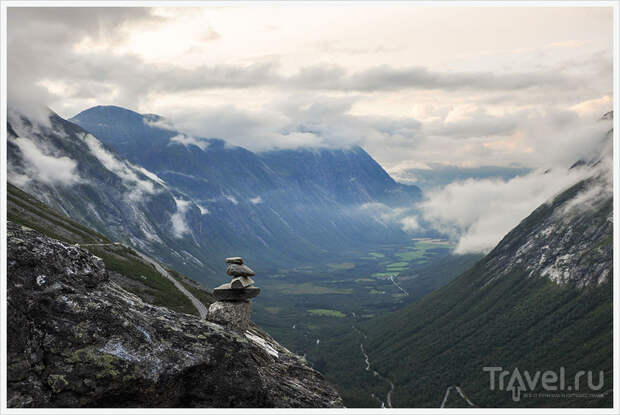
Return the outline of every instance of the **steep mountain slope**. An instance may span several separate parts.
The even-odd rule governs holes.
[[[98,137],[50,112],[49,120],[31,119],[12,112],[9,118],[9,182],[39,197],[48,205],[97,230],[115,241],[125,242],[146,252],[209,285],[219,284],[217,263],[224,257],[234,254],[253,259],[252,263],[265,270],[337,255],[336,250],[343,246],[370,246],[377,243],[407,240],[400,224],[384,219],[368,206],[409,203],[419,198],[419,189],[394,182],[373,159],[360,148],[345,150],[301,150],[292,154],[287,152],[253,153],[239,147],[233,147],[220,140],[189,137],[172,129],[163,118],[153,115],[142,115],[117,107],[95,107],[73,118]]]
[[[31,194],[36,194],[45,204],[78,222],[92,228],[117,242],[123,242],[164,259],[168,262],[187,263],[208,269],[209,265],[197,260],[187,249],[193,249],[194,254],[200,250],[191,235],[185,233],[187,220],[201,216],[200,209],[178,191],[170,188],[152,172],[131,163],[116,155],[92,135],[50,111],[47,119],[30,119],[9,110],[8,128],[8,181]]]
[[[113,242],[101,234],[62,215],[9,183],[7,187],[7,216],[10,221],[36,230],[49,237],[57,239],[66,243],[82,247],[103,260],[111,280],[115,282],[128,291],[138,296],[144,301],[155,305],[167,307],[175,311],[198,315],[198,310],[179,289],[139,254],[132,249],[121,244]],[[167,270],[188,290],[206,306],[215,301],[211,293],[199,284],[173,270]]]
[[[327,341],[319,356],[310,353],[308,357],[337,385],[347,407],[363,407],[378,403],[398,407],[471,407],[608,407],[612,406],[613,346],[613,243],[612,144],[613,132],[609,131],[606,137],[593,137],[593,148],[602,148],[600,156],[575,163],[570,169],[578,169],[584,179],[559,193],[534,211],[502,239],[494,249],[467,271],[421,300],[400,310],[369,320],[357,319],[349,330],[344,326]],[[545,376],[550,383],[547,388],[542,387]]]
[[[311,149],[303,148],[292,150],[275,150],[258,153],[259,157],[275,172],[287,181],[289,186],[299,186],[302,191],[320,194],[323,193],[343,204],[360,204],[376,202],[385,203],[395,206],[406,204],[419,200],[421,193],[417,186],[408,186],[396,183],[382,167],[367,153],[360,146],[355,146],[348,149]]]
[[[366,350],[377,370],[396,385],[392,399],[396,406],[439,406],[447,387],[460,386],[476,406],[610,406],[612,385],[612,199],[609,173],[605,172],[580,182],[537,209],[506,236],[494,250],[467,272],[421,301],[394,314],[381,317],[362,326],[367,335]],[[603,371],[604,383],[597,389],[586,388],[583,378],[579,392],[592,395],[551,398],[540,395],[531,397],[520,394],[527,392],[544,393],[540,382],[533,388],[504,384],[503,390],[490,390],[489,372],[482,371],[484,367],[501,367],[513,374],[514,368],[531,372],[553,370],[558,374],[563,366],[567,385],[577,391],[572,381],[579,370],[593,371],[594,385],[598,384],[599,371]],[[521,400],[513,400],[513,392]]]
[[[70,119],[94,134],[125,158],[154,172],[172,186],[184,192],[200,205],[205,213],[197,227],[218,238],[218,247],[227,244],[241,250],[240,254],[255,255],[259,251],[261,258],[281,257],[305,259],[328,252],[325,248],[404,239],[405,235],[398,224],[386,223],[360,207],[371,203],[410,204],[420,198],[418,187],[398,184],[359,146],[348,149],[301,149],[255,153],[228,144],[221,140],[190,137],[172,128],[160,116],[142,115],[120,107],[93,107]]]
[[[134,163],[155,172],[167,182],[193,191],[195,195],[207,194],[206,199],[216,197],[229,202],[226,196],[242,199],[258,196],[260,192],[272,190],[278,187],[277,178],[269,172],[268,168],[255,154],[240,147],[229,146],[222,140],[196,138],[187,136],[173,129],[163,118],[153,115],[143,115],[120,107],[110,106],[98,106],[84,111],[69,120],[90,132],[121,156]]]
[[[407,203],[420,198],[420,190],[415,186],[407,186],[396,183],[362,148],[355,146],[349,149],[313,149],[277,150],[260,153],[253,153],[240,147],[231,146],[222,140],[188,136],[176,130],[161,116],[150,114],[139,114],[123,108],[112,106],[97,106],[84,111],[69,120],[91,132],[124,157],[159,174],[168,181],[182,188],[184,183],[180,177],[173,179],[169,176],[184,176],[186,180],[197,179],[192,185],[201,187],[197,194],[213,193],[209,197],[222,193],[242,199],[261,197],[266,204],[267,199],[263,193],[289,188],[328,197],[344,204],[378,202],[398,200]]]
[[[10,408],[92,407],[341,407],[341,399],[316,371],[308,367],[303,359],[289,352],[255,325],[244,332],[226,329],[218,324],[149,304],[112,282],[101,259],[80,248],[46,237],[28,228],[9,222],[7,235],[8,255],[7,292],[8,303],[7,404]]]

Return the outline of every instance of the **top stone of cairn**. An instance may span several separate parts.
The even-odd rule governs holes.
[[[231,264],[235,264],[242,265],[243,263],[243,259],[240,257],[230,257],[225,259],[226,263]]]

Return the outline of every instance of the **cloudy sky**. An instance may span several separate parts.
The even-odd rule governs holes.
[[[484,166],[519,166],[535,170],[567,166],[592,148],[592,140],[610,127],[596,120],[612,108],[613,15],[611,7],[427,7],[401,2],[395,4],[363,3],[273,4],[269,3],[231,4],[194,8],[8,8],[8,99],[12,107],[26,109],[44,103],[65,118],[94,105],[119,105],[143,113],[157,113],[169,119],[179,129],[196,136],[218,137],[253,150],[280,147],[361,145],[396,178],[405,177],[409,168],[425,169],[438,164],[470,168]],[[479,181],[462,193],[466,199],[452,202],[481,204],[476,192],[500,194],[503,190],[481,186]],[[536,197],[523,193],[521,199],[538,200],[549,196],[557,183],[549,181],[548,188]],[[460,227],[462,233],[472,229],[474,221]],[[522,216],[534,201],[514,215]]]

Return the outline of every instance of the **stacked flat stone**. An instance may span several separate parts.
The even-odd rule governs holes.
[[[254,271],[247,266],[243,264],[243,259],[239,257],[226,258],[227,265],[226,274],[232,277],[231,282],[223,284],[215,288],[213,292],[217,300],[224,301],[240,301],[249,299],[257,296],[260,292],[260,288],[254,286],[254,280],[250,277],[255,275]]]
[[[214,288],[213,293],[217,301],[210,305],[208,312],[207,319],[225,326],[232,329],[244,331],[249,328],[252,307],[250,299],[256,296],[260,293],[260,288],[254,286],[254,282],[251,277],[255,275],[254,271],[244,264],[242,257],[234,257],[225,259],[228,266],[226,272],[232,278],[230,283],[226,283]]]

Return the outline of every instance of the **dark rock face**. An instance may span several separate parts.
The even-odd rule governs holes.
[[[342,407],[342,401],[320,374],[306,365],[303,359],[291,353],[253,324],[245,332],[231,331],[217,324],[148,304],[109,281],[102,261],[82,249],[61,243],[9,222],[8,229],[8,355],[7,398],[9,407]]]

